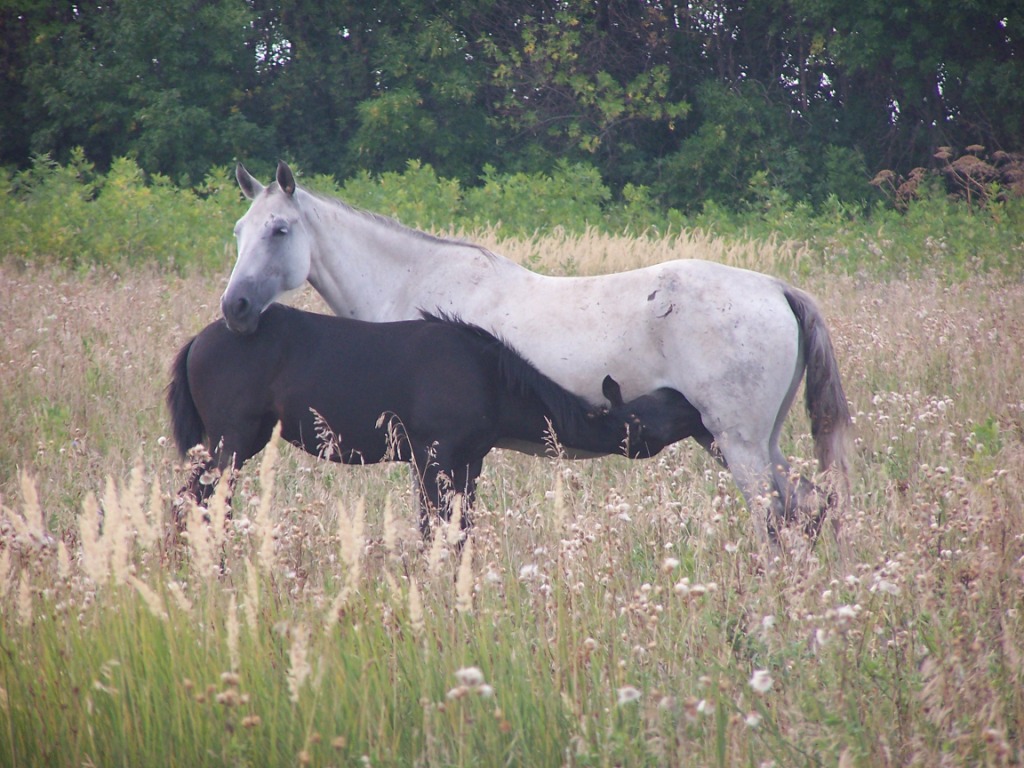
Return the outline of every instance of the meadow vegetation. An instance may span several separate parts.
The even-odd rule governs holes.
[[[411,160],[403,171],[356,175],[342,182],[325,175],[299,176],[303,185],[365,209],[395,217],[407,225],[454,234],[483,232],[497,241],[585,235],[638,238],[642,249],[670,247],[674,238],[713,237],[754,248],[776,244],[783,259],[798,253],[801,275],[818,268],[842,274],[890,277],[938,276],[955,280],[980,272],[1024,275],[1024,199],[1019,188],[990,181],[968,200],[955,174],[919,169],[912,180],[881,174],[873,203],[848,202],[832,195],[816,206],[796,201],[762,175],[752,180],[748,202],[731,209],[707,201],[696,214],[661,207],[646,187],[627,185],[616,198],[593,168],[561,161],[551,173],[499,173],[489,168],[476,186],[440,176],[431,166]],[[228,167],[212,168],[198,186],[178,187],[165,177],[144,174],[133,160],[121,157],[103,174],[78,149],[66,165],[39,156],[31,168],[8,175],[0,185],[0,239],[5,259],[28,264],[60,264],[81,271],[97,268],[119,271],[145,265],[183,275],[199,272],[220,274],[232,257],[231,227],[246,208]],[[530,266],[542,269],[547,261],[564,272],[602,269],[587,257],[579,265],[556,253],[539,254],[530,254]]]
[[[794,535],[781,561],[768,563],[728,474],[687,441],[648,461],[539,459],[497,450],[486,461],[473,536],[458,556],[440,531],[429,547],[420,542],[406,465],[347,468],[317,462],[277,441],[241,472],[228,518],[223,496],[211,503],[208,523],[192,508],[182,536],[172,525],[172,501],[186,470],[171,441],[162,399],[169,363],[180,345],[214,318],[233,256],[224,245],[232,217],[159,232],[158,206],[135,222],[160,252],[209,225],[210,241],[192,242],[170,261],[101,264],[81,258],[84,239],[110,236],[80,221],[41,259],[10,251],[0,265],[0,641],[0,764],[7,765],[756,766],[1019,765],[1024,759],[1024,314],[1019,230],[1014,251],[992,248],[986,210],[971,212],[982,247],[970,258],[870,270],[851,255],[828,259],[807,239],[710,236],[707,229],[623,236],[592,227],[512,236],[493,226],[472,236],[518,261],[551,274],[608,272],[662,260],[700,256],[777,274],[815,293],[828,318],[856,423],[851,502],[844,519],[854,557],[840,564],[828,537],[812,549]],[[783,450],[811,472],[808,420],[798,405],[788,421]],[[305,291],[294,302],[323,311],[319,298]],[[880,226],[875,244],[907,236]],[[929,225],[951,237],[965,236],[932,217]],[[915,238],[927,229],[904,215]]]

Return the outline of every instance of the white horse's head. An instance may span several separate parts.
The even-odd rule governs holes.
[[[296,184],[292,172],[284,162],[279,162],[275,183],[265,187],[252,177],[240,163],[236,168],[236,177],[243,194],[253,202],[246,214],[239,219],[234,229],[238,255],[226,289],[221,300],[221,308],[226,322],[231,331],[246,334],[256,331],[261,313],[276,299],[286,292],[299,288],[307,279],[310,271],[312,239],[305,226],[296,199]]]

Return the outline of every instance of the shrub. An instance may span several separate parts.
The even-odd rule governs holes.
[[[541,173],[498,174],[493,167],[486,167],[482,185],[465,191],[463,218],[469,228],[499,226],[506,234],[546,233],[558,226],[573,232],[584,232],[589,225],[598,225],[604,223],[604,207],[611,198],[611,193],[603,183],[597,170],[590,165],[559,162],[551,176]]]
[[[970,202],[948,194],[951,174],[972,171],[978,163],[951,163],[949,173],[923,171],[907,180],[889,172],[877,175],[874,185],[889,192],[894,204],[865,205],[857,199],[828,194],[816,207],[792,198],[767,170],[754,172],[749,179],[745,204],[739,211],[706,199],[699,212],[687,214],[661,207],[652,188],[627,184],[616,199],[592,165],[560,162],[550,174],[502,173],[488,167],[478,185],[464,188],[459,180],[440,178],[430,165],[410,160],[402,173],[360,174],[340,184],[331,176],[302,177],[302,184],[361,208],[392,216],[410,226],[442,231],[475,232],[494,227],[500,237],[528,237],[556,232],[579,236],[586,233],[663,235],[696,228],[716,237],[779,242],[810,256],[801,262],[841,271],[891,275],[934,273],[957,279],[978,270],[996,270],[1019,276],[1024,269],[1024,249],[1019,234],[1024,228],[1024,198],[993,182],[984,195],[974,194]],[[132,158],[116,159],[107,175],[100,175],[79,149],[65,166],[41,156],[26,170],[0,178],[0,232],[5,248],[0,257],[28,263],[59,264],[82,270],[97,266],[116,270],[143,264],[174,271],[225,271],[233,259],[232,225],[246,207],[228,168],[213,168],[196,188],[179,188],[160,175],[146,176]],[[862,165],[858,157],[834,151],[826,163],[836,178],[856,178]],[[1000,169],[1012,162],[1003,157]]]
[[[230,243],[233,220],[243,212],[236,186],[229,182],[227,169],[212,169],[198,190],[180,189],[160,175],[147,178],[131,158],[116,159],[105,177],[98,175],[79,149],[66,166],[60,166],[44,156],[36,159],[32,167],[8,179],[2,198],[6,256],[32,263],[57,263],[77,268],[100,266],[116,269],[142,264],[153,264],[181,272],[196,267],[206,269],[223,264],[225,247]]]
[[[408,226],[432,229],[448,229],[456,219],[461,201],[461,189],[458,181],[440,178],[431,166],[422,164],[418,161],[409,160],[403,173],[387,172],[375,177],[365,171],[347,181],[336,194],[350,204],[397,218]]]

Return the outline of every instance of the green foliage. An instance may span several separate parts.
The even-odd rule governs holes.
[[[244,212],[237,190],[225,168],[213,169],[197,190],[179,189],[163,176],[145,177],[138,165],[128,158],[116,158],[106,176],[97,174],[80,149],[75,151],[66,167],[42,157],[29,169],[12,176],[2,198],[5,257],[32,263],[57,263],[80,268],[99,266],[118,269],[134,265],[152,264],[183,272],[197,267],[203,270],[222,265],[234,220]]]
[[[582,232],[590,225],[596,225],[603,221],[603,206],[610,198],[610,192],[603,184],[598,173],[592,166],[560,162],[550,176],[541,173],[501,175],[489,167],[485,169],[482,186],[466,190],[463,211],[465,221],[469,228],[500,226],[504,232],[515,233],[547,232],[558,226],[573,232]]]
[[[621,205],[611,205],[606,207],[607,226],[610,232],[619,232],[640,235],[646,234],[659,235],[666,235],[674,231],[678,232],[688,225],[686,218],[678,210],[672,209],[663,212],[654,197],[650,188],[645,186],[636,186],[628,182],[622,190]]]
[[[575,1],[562,4],[551,16],[539,11],[521,21],[520,40],[504,48],[487,40],[484,48],[494,62],[491,81],[501,95],[498,105],[506,124],[515,132],[529,134],[546,147],[568,150],[576,157],[603,152],[619,152],[618,145],[628,134],[624,129],[634,122],[669,127],[689,112],[689,104],[671,97],[671,69],[665,64],[645,62],[609,56],[607,60],[589,54],[605,36],[599,11],[593,4]],[[621,23],[634,27],[623,31],[624,40],[635,34],[640,38],[646,27],[643,19],[626,19],[625,13]],[[609,48],[623,45],[622,41],[606,39]]]
[[[754,172],[765,169],[763,141],[765,130],[760,118],[759,106],[751,98],[713,82],[706,82],[700,88],[697,108],[701,114],[700,125],[665,162],[665,171],[660,191],[672,204],[686,209],[699,201],[709,199],[723,201],[736,197],[737,186],[746,186]]]
[[[878,202],[869,208],[830,196],[816,209],[804,203],[795,203],[784,193],[766,184],[764,174],[757,174],[751,187],[751,202],[745,211],[736,212],[708,201],[700,213],[686,219],[689,224],[721,235],[760,239],[775,238],[804,247],[820,266],[848,273],[893,276],[935,275],[958,281],[976,272],[999,272],[1015,276],[1024,275],[1024,245],[1019,237],[1024,228],[1024,197],[978,208],[950,199],[939,186],[921,187],[920,194],[901,211]]]
[[[592,164],[615,195],[643,186],[660,208],[696,213],[708,200],[738,212],[751,202],[751,184],[759,172],[797,203],[820,205],[831,195],[849,204],[867,199],[866,179],[883,167],[904,175],[933,164],[937,147],[981,145],[1011,153],[1024,152],[1024,51],[1017,31],[1024,22],[1019,2],[1005,0],[947,8],[922,0],[894,3],[870,0],[856,7],[832,0],[744,3],[706,2],[692,8],[668,4],[520,0],[437,3],[399,0],[390,3],[239,0],[48,4],[33,0],[0,9],[0,102],[0,162],[26,168],[34,152],[66,163],[77,146],[105,172],[116,157],[131,157],[146,174],[161,174],[184,186],[197,184],[206,169],[244,159],[257,164],[287,155],[315,174],[402,173],[410,159],[472,186],[488,166],[498,174],[556,173],[556,161]]]
[[[659,177],[650,184],[662,202],[692,213],[710,200],[738,211],[746,206],[764,204],[767,195],[777,196],[776,202],[799,201],[817,204],[833,193],[846,202],[863,202],[869,194],[868,176],[861,153],[857,150],[829,144],[821,151],[811,152],[789,125],[793,118],[786,104],[768,98],[761,88],[753,84],[742,84],[731,87],[709,79],[698,87],[694,117],[695,129],[680,143],[679,148],[660,163]]]
[[[487,75],[479,62],[474,60],[466,33],[455,26],[449,18],[414,18],[382,33],[376,56],[380,80],[378,88],[356,106],[357,126],[348,144],[349,154],[355,167],[376,172],[399,171],[411,157],[441,169],[447,174],[470,179],[479,172],[482,159],[490,157],[496,147],[480,101],[481,84]]]
[[[65,161],[76,147],[82,147],[105,169],[118,157],[131,156],[147,173],[162,173],[184,183],[197,183],[211,165],[228,162],[245,149],[267,151],[268,132],[244,114],[256,74],[250,49],[252,28],[249,8],[236,0],[220,0],[199,5],[179,0],[154,5],[140,0],[127,0],[112,4],[71,6],[53,14],[24,52],[24,83],[31,96],[25,114],[31,148]]]
[[[867,166],[862,150],[829,144],[825,148],[821,158],[821,165],[817,177],[819,181],[813,192],[814,201],[820,203],[831,198],[846,204],[863,204],[869,198],[869,189],[865,183],[868,177]]]
[[[403,173],[387,172],[375,177],[364,172],[347,181],[340,190],[340,196],[349,204],[396,218],[408,225],[422,228],[447,229],[457,220],[461,195],[459,181],[439,178],[432,167],[416,161],[409,161]]]
[[[502,173],[489,166],[476,186],[464,186],[456,179],[441,177],[431,165],[409,160],[402,172],[360,173],[341,184],[332,176],[318,175],[301,179],[313,190],[338,197],[352,205],[396,218],[407,225],[444,232],[498,228],[503,236],[529,236],[557,231],[664,235],[695,228],[729,238],[788,241],[811,256],[802,263],[850,273],[913,275],[932,273],[959,280],[979,270],[1018,275],[1024,271],[1024,199],[993,194],[984,206],[948,198],[938,178],[926,179],[902,211],[879,202],[869,207],[857,197],[827,196],[817,207],[796,198],[774,183],[770,169],[753,170],[746,185],[744,207],[736,211],[707,199],[697,213],[662,208],[650,187],[628,184],[617,199],[591,164],[560,161],[550,173]],[[0,230],[7,258],[29,263],[57,263],[83,268],[98,265],[115,269],[147,263],[176,271],[224,269],[233,247],[232,226],[246,208],[228,168],[213,168],[198,187],[182,189],[160,175],[146,176],[132,159],[118,158],[107,174],[100,174],[78,149],[65,166],[40,156],[30,168],[9,176],[0,189]],[[859,158],[840,149],[832,153],[836,177],[858,174]]]
[[[360,103],[357,108],[360,119],[360,125],[353,139],[355,153],[368,166],[381,169],[386,168],[386,164],[401,162],[403,158],[411,156],[423,156],[425,146],[437,133],[437,122],[430,112],[422,109],[423,101],[415,90],[408,88],[394,88],[377,97]]]

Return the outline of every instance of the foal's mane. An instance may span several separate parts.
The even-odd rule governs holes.
[[[502,338],[479,326],[468,322],[456,315],[440,311],[434,313],[420,309],[421,318],[431,322],[450,324],[465,330],[485,342],[485,349],[495,356],[500,378],[504,385],[517,394],[538,397],[551,414],[556,428],[569,434],[576,432],[595,409],[588,401],[563,387],[540,371],[525,357]]]
[[[393,231],[430,243],[474,248],[493,260],[498,257],[485,247],[464,239],[443,237],[408,226],[389,216],[353,206],[335,197],[325,194],[311,191],[301,186],[302,191],[317,201],[330,207],[334,207],[381,225]]]

